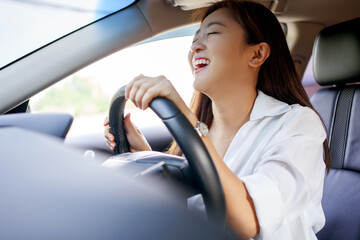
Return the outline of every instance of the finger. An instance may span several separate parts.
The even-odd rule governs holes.
[[[109,131],[107,132],[105,132],[104,135],[106,139],[112,142],[116,141],[115,140],[114,135]]]
[[[113,142],[115,142],[115,140],[114,136],[110,133],[106,135],[105,136],[105,137],[108,141]]]
[[[155,78],[154,83],[147,91],[143,96],[142,99],[142,103],[141,103],[143,110],[147,109],[152,100],[156,97],[164,97],[169,98],[170,94],[170,92],[175,89],[174,88],[170,81],[162,75]]]
[[[145,94],[143,95],[142,99],[142,103],[141,103],[143,110],[146,110],[149,106],[151,102],[155,97],[159,96],[159,93],[158,86],[155,85],[147,90]]]
[[[110,128],[109,126],[105,126],[104,129],[104,135],[107,131],[108,133]]]
[[[138,82],[134,82],[136,83],[133,83],[131,89],[129,89],[128,95],[128,99],[129,99],[133,102],[136,107],[138,107],[138,106],[135,100],[134,101],[137,91],[138,91],[140,86]]]
[[[129,98],[138,108],[142,109],[141,106],[141,99],[143,95],[144,95],[148,88],[152,87],[154,84],[154,80],[150,78],[145,78],[147,79],[143,79],[139,80],[134,84],[132,89],[129,94]]]
[[[106,116],[104,122],[104,126],[108,126],[109,122],[109,120],[108,116]]]
[[[111,148],[115,147],[116,145],[116,143],[114,141],[106,140],[106,144]]]
[[[148,79],[147,81],[143,81],[140,88],[138,90],[136,94],[135,99],[136,103],[140,109],[144,110],[143,105],[143,97],[147,92],[152,87],[157,83],[152,80]]]
[[[114,143],[116,142],[112,139],[106,136],[105,138],[108,143]]]
[[[134,123],[132,122],[130,117],[131,117],[130,113],[128,113],[124,119],[124,124],[127,135],[132,135],[136,134],[139,135],[143,135],[142,133]]]
[[[112,150],[114,150],[116,145],[116,143],[111,143],[107,142],[107,146]]]
[[[126,85],[125,92],[125,97],[128,98],[129,94],[130,89],[131,91],[132,86],[134,83],[141,75],[140,75],[138,76],[137,76],[133,79]]]
[[[130,135],[136,132],[136,128],[137,129],[133,123],[131,122],[130,117],[131,116],[129,112],[124,118],[124,125],[127,135]]]
[[[141,74],[139,75],[132,80],[132,81],[128,83],[125,89],[125,98],[128,99],[129,99],[129,94],[135,82],[140,79],[144,77],[144,76],[145,75]]]
[[[105,126],[104,129],[104,135],[107,135],[105,134],[110,133],[110,127],[109,126]]]
[[[136,101],[136,97],[138,94],[139,93],[141,98],[141,96],[145,90],[146,92],[146,86],[149,84],[151,84],[151,78],[144,78],[136,81],[132,86],[132,87],[129,92],[129,98],[136,106],[136,107],[140,108],[139,102]],[[141,104],[141,101],[140,102]]]

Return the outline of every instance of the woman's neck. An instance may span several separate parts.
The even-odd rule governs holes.
[[[228,148],[239,129],[249,120],[253,105],[257,95],[255,88],[253,90],[241,91],[234,95],[233,94],[229,94],[218,99],[214,98],[212,100],[212,108],[214,117],[210,129],[210,138],[213,143],[215,147],[217,152],[221,158],[224,158]]]
[[[220,97],[212,99],[212,107],[214,118],[211,127],[211,131],[219,132],[227,136],[231,133],[235,134],[241,127],[244,124],[249,120],[250,116],[257,94],[256,89],[246,89],[244,88],[236,93],[224,95]]]

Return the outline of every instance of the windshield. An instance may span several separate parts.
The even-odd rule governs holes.
[[[119,1],[109,0],[0,0],[0,64],[0,68],[29,53],[34,50],[67,34],[79,28],[117,11],[123,9],[137,0],[123,0]]]

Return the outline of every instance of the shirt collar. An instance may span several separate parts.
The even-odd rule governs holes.
[[[258,94],[253,107],[252,111],[250,115],[250,121],[254,121],[260,119],[264,117],[268,117],[275,116],[282,114],[290,110],[291,108],[288,104],[280,101],[272,97],[267,95],[261,91],[259,90],[258,89]]]

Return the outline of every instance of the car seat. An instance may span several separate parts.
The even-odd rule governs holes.
[[[360,17],[346,22],[327,27],[320,32],[315,41],[313,52],[313,68],[315,79],[319,85],[326,86],[312,96],[311,101],[314,107],[320,114],[327,128],[331,160],[331,169],[325,178],[324,191],[322,203],[326,219],[325,227],[317,235],[318,239],[330,240],[335,239],[347,239],[351,240],[360,239],[360,116],[360,92],[359,85],[355,83],[360,81]]]

